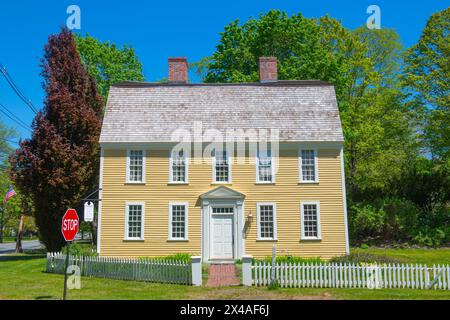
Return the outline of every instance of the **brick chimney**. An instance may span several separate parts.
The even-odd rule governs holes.
[[[275,57],[260,57],[259,60],[259,74],[260,82],[272,82],[277,81],[277,58]]]
[[[168,81],[171,83],[187,83],[188,77],[188,68],[187,59],[184,57],[172,57],[168,59],[169,65],[169,70]]]

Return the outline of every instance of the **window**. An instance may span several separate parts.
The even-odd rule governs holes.
[[[320,207],[319,202],[301,202],[301,210],[302,232],[302,239],[321,239],[320,226]]]
[[[304,150],[300,150],[299,159],[300,169],[299,167],[300,175],[300,182],[318,182],[318,178],[317,157],[317,151],[312,149],[308,150]]]
[[[274,182],[273,159],[271,155],[271,150],[263,151],[260,150],[258,153],[256,165],[257,169],[257,182],[260,183],[270,183]]]
[[[169,220],[169,240],[187,240],[187,227],[188,207],[188,203],[171,203],[169,206],[170,215]]]
[[[143,231],[144,213],[144,203],[126,203],[126,224],[125,239],[130,240],[142,240],[144,237]]]
[[[276,208],[275,204],[271,203],[257,203],[257,214],[258,236],[258,240],[276,240],[277,236],[276,227]]]
[[[145,150],[129,150],[127,160],[127,182],[132,183],[137,183],[135,182],[143,183],[145,178]]]
[[[187,158],[184,150],[177,150],[179,149],[171,151],[170,168],[170,183],[187,183],[188,163]]]
[[[217,183],[226,182],[224,183],[229,183],[231,180],[230,163],[228,155],[228,151],[222,151],[224,150],[218,151],[216,149],[213,164],[213,168],[214,182]]]

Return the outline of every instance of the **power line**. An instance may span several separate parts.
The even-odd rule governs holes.
[[[18,117],[14,114],[6,107],[2,104],[0,102],[0,108],[1,108],[7,112],[12,118],[17,119],[14,121],[23,127],[25,127],[30,131],[31,131],[28,125]]]
[[[6,116],[13,121],[23,128],[31,132],[31,129],[27,126],[21,123],[22,122],[19,118],[19,120],[16,120],[14,115],[10,115],[7,113],[10,113],[9,110],[5,109],[9,112],[6,112],[1,109],[0,108],[0,113],[4,114]],[[3,106],[2,104],[1,106]]]
[[[21,91],[16,84],[13,79],[4,66],[0,64],[0,71],[12,89],[25,104],[36,114],[37,114],[37,110],[34,106],[30,99],[27,98]]]

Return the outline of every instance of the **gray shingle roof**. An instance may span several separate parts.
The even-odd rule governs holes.
[[[100,143],[121,142],[172,142],[172,132],[180,128],[192,131],[194,121],[201,121],[203,129],[217,129],[225,134],[227,129],[279,129],[280,141],[344,141],[334,88],[331,84],[319,81],[279,81],[270,83],[218,84],[164,84],[127,82],[115,85],[110,88],[108,100],[100,137]]]

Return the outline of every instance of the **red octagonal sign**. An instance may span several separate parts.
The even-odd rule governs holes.
[[[67,209],[62,219],[62,225],[61,230],[64,237],[66,241],[72,241],[77,233],[79,229],[79,218],[75,209]]]

